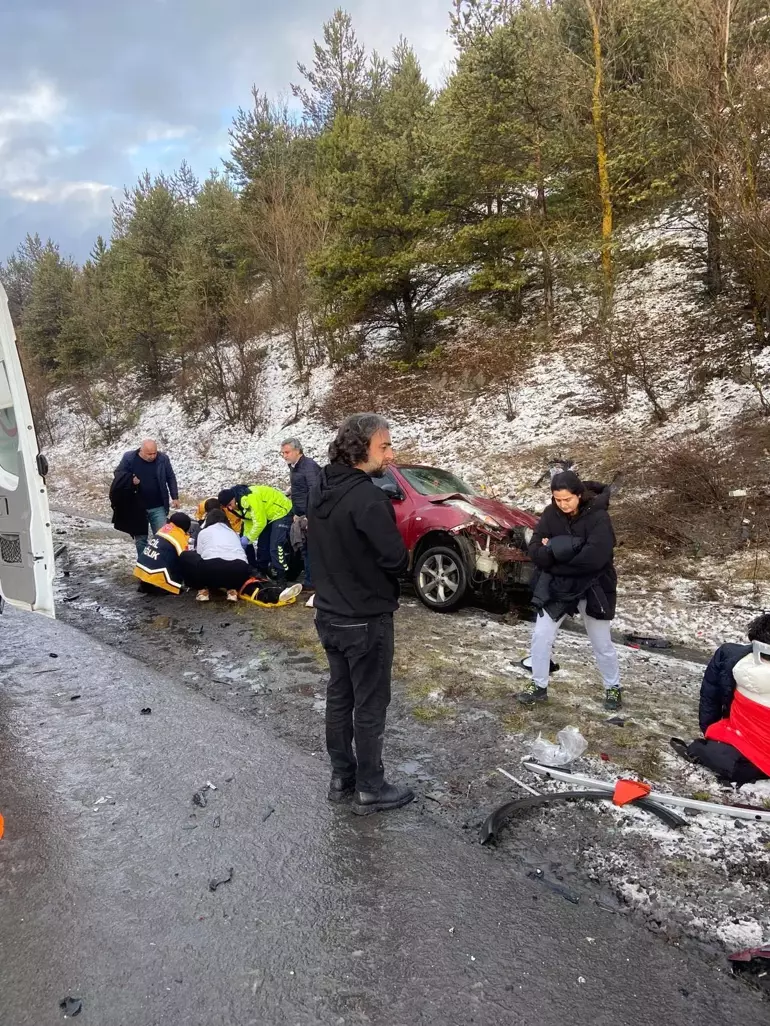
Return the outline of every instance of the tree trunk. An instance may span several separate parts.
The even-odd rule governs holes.
[[[541,248],[544,296],[544,306],[547,322],[550,326],[552,320],[554,307],[553,286],[553,269],[550,250],[546,238],[547,204],[545,185],[542,163],[542,149],[540,140],[538,137],[536,152],[537,182],[537,204],[541,226]]]
[[[599,19],[594,0],[584,0],[591,24],[592,30],[594,66],[594,80],[592,94],[592,118],[595,138],[599,194],[602,214],[601,231],[601,261],[603,277],[603,310],[607,311],[611,303],[613,283],[612,237],[613,233],[613,208],[608,166],[608,157],[604,121],[605,116],[603,98],[603,54]]]
[[[714,171],[711,175],[709,194],[707,200],[707,257],[706,280],[708,292],[712,296],[718,295],[722,289],[722,215],[719,202],[720,178],[719,171]]]
[[[411,288],[407,285],[402,288],[400,299],[403,313],[402,326],[402,334],[405,356],[410,361],[415,358],[419,350],[419,341],[416,324],[416,315]]]

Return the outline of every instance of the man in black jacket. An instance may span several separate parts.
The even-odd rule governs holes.
[[[304,591],[313,591],[311,569],[307,541],[307,513],[310,490],[317,484],[321,474],[321,469],[318,463],[304,454],[300,441],[296,437],[285,439],[281,446],[281,455],[289,467],[291,486],[291,497],[295,522],[299,521],[302,532],[302,552],[305,572]]]
[[[340,802],[355,792],[353,811],[361,815],[398,808],[414,798],[412,790],[385,782],[382,760],[383,737],[390,694],[394,647],[393,614],[398,607],[400,575],[408,568],[408,552],[397,528],[391,501],[370,479],[381,476],[394,457],[388,424],[382,417],[371,413],[350,416],[341,426],[329,450],[330,462],[310,496],[308,536],[315,583],[316,627],[330,665],[326,712],[326,743],[333,768],[328,798]]]
[[[167,521],[170,506],[178,510],[180,506],[177,481],[169,458],[164,452],[159,452],[156,441],[152,439],[145,439],[138,450],[131,450],[124,454],[115,472],[116,476],[127,471],[131,473],[134,486],[138,487],[138,495],[145,509],[151,530],[155,535]],[[142,551],[147,542],[147,534],[135,537],[138,554]]]

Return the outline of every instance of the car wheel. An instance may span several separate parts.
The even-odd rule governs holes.
[[[413,584],[418,597],[428,608],[440,612],[449,612],[457,608],[463,600],[468,587],[468,576],[464,562],[460,554],[454,549],[443,546],[435,546],[425,550],[419,557],[413,568]]]

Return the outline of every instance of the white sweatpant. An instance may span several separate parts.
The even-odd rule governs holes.
[[[620,673],[617,651],[611,639],[611,621],[593,619],[586,614],[586,599],[579,601],[578,609],[582,617],[598,668],[606,689],[620,687]],[[531,646],[531,663],[533,680],[538,687],[544,688],[548,686],[552,648],[559,629],[565,617],[555,622],[546,612],[536,618]]]

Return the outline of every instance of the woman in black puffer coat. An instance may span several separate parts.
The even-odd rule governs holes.
[[[609,487],[593,482],[583,483],[574,472],[568,471],[556,475],[551,482],[552,503],[544,510],[527,551],[536,568],[533,578],[533,604],[537,613],[531,648],[532,681],[517,698],[523,704],[546,701],[553,643],[564,618],[579,612],[583,620],[605,688],[605,708],[613,710],[620,708],[622,699],[617,652],[611,638],[610,623],[615,614],[617,578],[614,566],[615,535],[608,510],[610,495]]]

